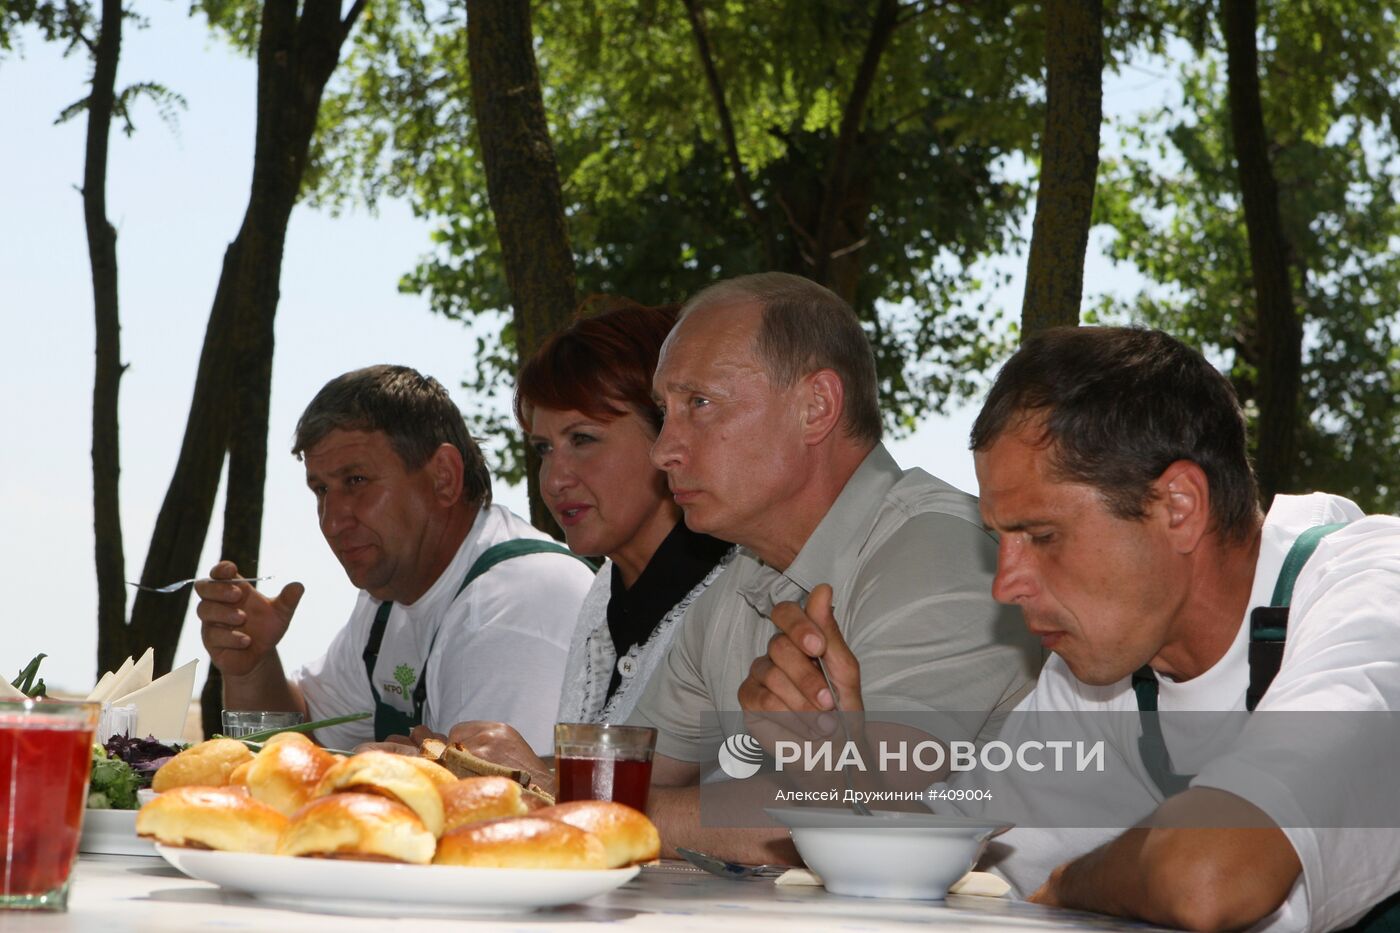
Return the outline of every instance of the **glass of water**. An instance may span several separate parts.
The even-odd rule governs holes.
[[[306,721],[303,713],[288,711],[264,711],[232,710],[224,709],[222,713],[223,734],[228,737],[235,738],[298,725]]]

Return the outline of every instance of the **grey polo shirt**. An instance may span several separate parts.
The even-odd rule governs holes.
[[[791,565],[781,574],[742,547],[727,570],[692,606],[686,622],[628,722],[658,728],[657,752],[682,761],[711,763],[724,736],[719,716],[739,710],[737,692],[755,658],[764,654],[775,629],[767,615],[781,601],[802,601],[821,582],[833,585],[836,622],[860,663],[866,711],[956,711],[973,738],[986,740],[1035,681],[1043,654],[1013,607],[1000,606],[990,597],[998,546],[981,524],[976,499],[918,469],[903,471],[881,444],[864,459]]]

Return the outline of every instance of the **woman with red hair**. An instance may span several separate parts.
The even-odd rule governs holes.
[[[679,306],[649,307],[626,301],[596,315],[581,314],[567,327],[551,336],[520,370],[514,408],[530,444],[540,457],[540,493],[574,553],[607,559],[584,600],[566,668],[558,718],[562,722],[624,722],[661,661],[694,599],[721,573],[731,556],[730,545],[689,530],[668,490],[664,474],[653,466],[649,453],[661,426],[661,413],[652,400],[652,379],[662,344],[675,322]],[[484,758],[541,775],[544,764],[506,723],[470,722],[454,727],[449,737]]]

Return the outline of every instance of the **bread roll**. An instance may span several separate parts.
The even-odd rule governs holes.
[[[399,801],[411,809],[435,838],[442,835],[444,822],[443,802],[436,785],[414,763],[415,759],[382,751],[368,751],[345,759],[335,764],[325,773],[312,796],[320,797],[342,791],[354,791],[377,794]]]
[[[437,762],[423,757],[402,756],[411,764],[427,777],[439,788],[452,785],[458,781],[457,777]]]
[[[296,813],[282,834],[275,851],[280,855],[380,860],[425,864],[432,862],[436,840],[412,809],[398,802],[376,794],[339,793],[314,800]]]
[[[245,762],[237,766],[228,776],[228,786],[247,786],[247,776],[254,759]]]
[[[234,739],[223,738],[204,741],[179,752],[156,772],[152,781],[152,789],[159,793],[178,787],[187,786],[215,787],[228,785],[230,775],[239,765],[252,760],[253,755],[244,743]]]
[[[587,831],[599,837],[605,846],[609,869],[655,860],[660,855],[660,840],[657,828],[643,813],[627,805],[606,801],[575,801],[533,811],[532,816],[557,820]]]
[[[434,864],[472,867],[526,869],[602,869],[607,867],[606,853],[602,842],[592,834],[558,821],[525,816],[463,826],[446,834],[439,841]]]
[[[142,807],[136,818],[136,834],[167,845],[264,854],[272,854],[287,823],[286,817],[272,808],[251,798],[245,788],[185,786],[164,791]]]
[[[470,824],[508,817],[525,815],[528,808],[522,797],[522,787],[505,777],[472,777],[458,780],[454,778],[451,784],[439,788],[444,804],[444,820],[445,832]]]
[[[242,780],[253,798],[269,805],[289,817],[311,800],[321,780],[337,761],[336,757],[318,746],[304,735],[296,733],[280,733],[266,744],[248,766]]]

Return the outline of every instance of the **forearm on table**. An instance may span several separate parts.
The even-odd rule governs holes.
[[[1160,924],[1197,930],[1246,928],[1274,911],[1284,901],[1302,868],[1283,831],[1276,828],[1189,828],[1139,827],[1056,870],[1049,884],[1051,901],[1062,906],[1141,919]]]
[[[246,675],[236,677],[224,676],[223,681],[223,704],[226,709],[269,710],[276,711],[295,711],[306,715],[308,711],[306,701],[299,688],[287,678],[277,651],[273,649],[267,653],[255,668]]]
[[[669,787],[652,786],[649,796],[648,814],[661,832],[663,858],[677,858],[676,845],[715,855],[733,861],[754,864],[763,863],[801,865],[800,861],[786,831],[780,828],[742,828],[719,826],[709,827],[702,825],[700,811],[700,790],[699,786]]]

